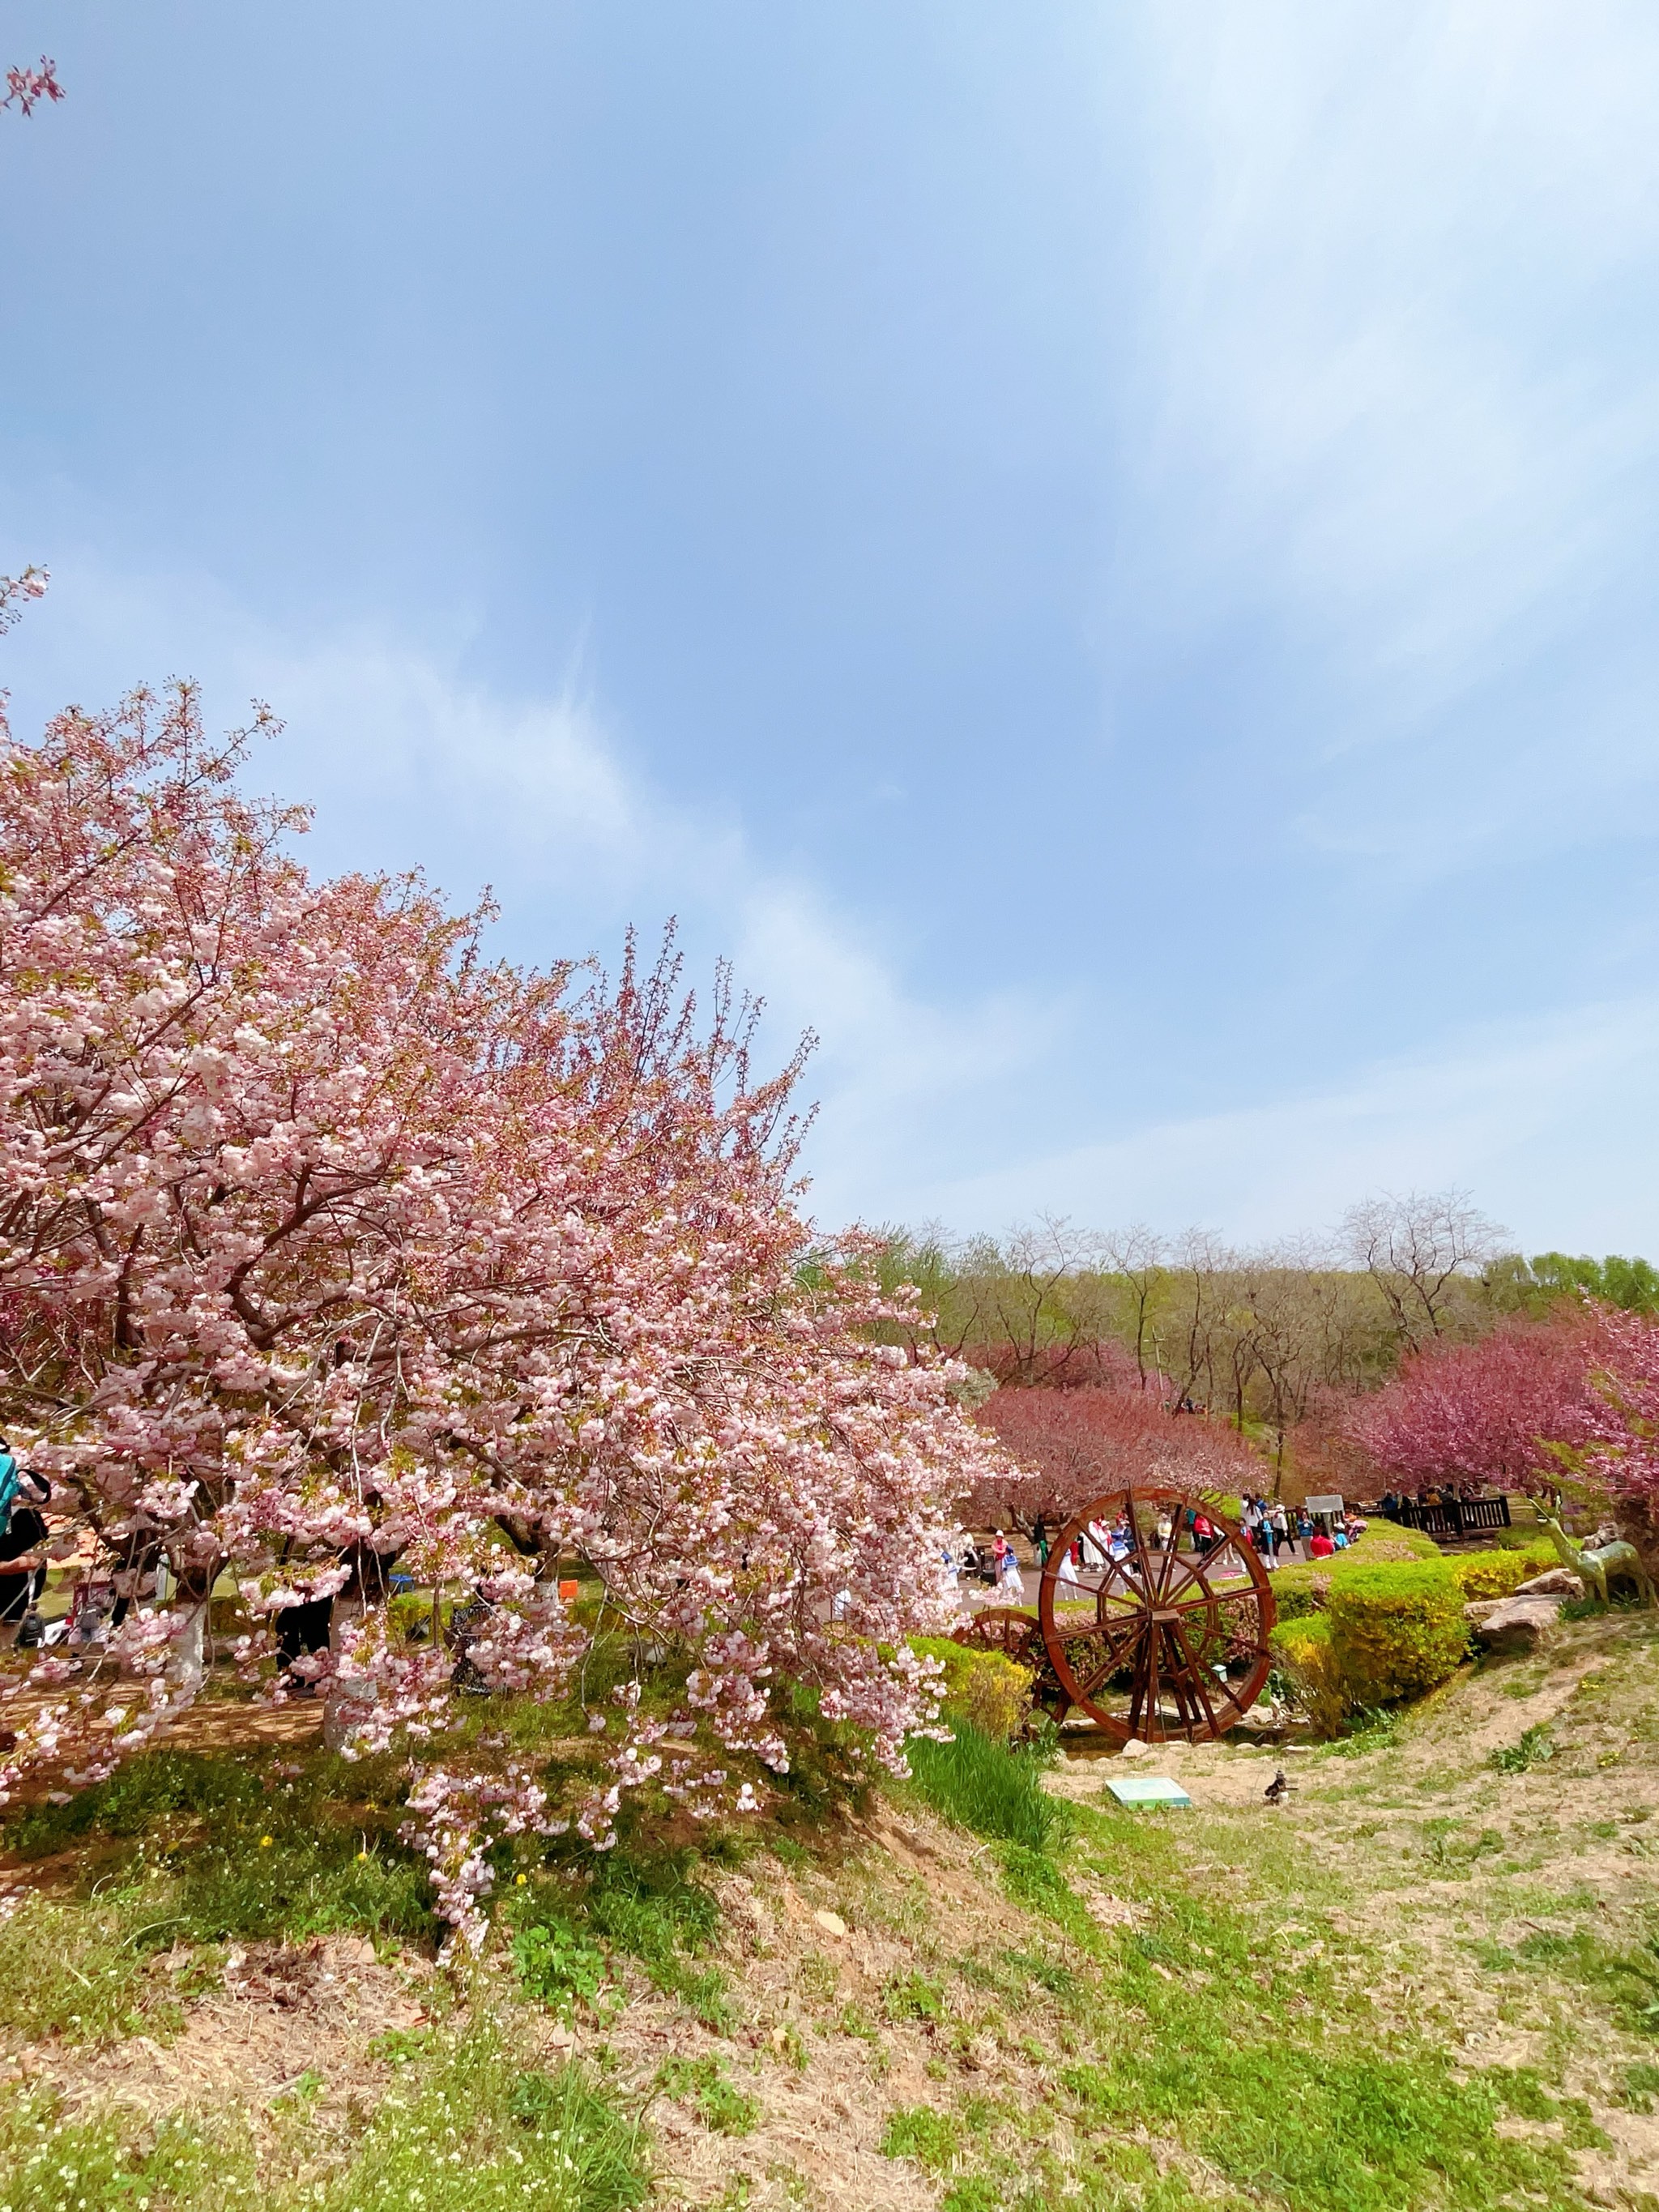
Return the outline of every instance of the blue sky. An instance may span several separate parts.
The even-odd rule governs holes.
[[[26,122],[0,115],[0,570],[46,562],[52,592],[0,648],[21,733],[54,706],[191,672],[223,725],[264,696],[289,723],[255,779],[315,803],[314,866],[422,866],[459,900],[495,885],[503,947],[531,960],[616,946],[677,914],[698,973],[722,952],[768,1000],[778,1052],[813,1027],[817,1214],[995,1229],[1038,1212],[1263,1239],[1322,1225],[1372,1190],[1462,1184],[1526,1246],[1659,1250],[1656,834],[1659,832],[1659,17],[1638,4],[1307,0],[766,4],[286,2],[281,9],[0,0],[3,60],[54,54],[70,98]]]

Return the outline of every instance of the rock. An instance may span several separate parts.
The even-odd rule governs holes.
[[[1139,1758],[1152,1755],[1154,1747],[1150,1744],[1137,1738],[1131,1738],[1121,1746],[1118,1756],[1121,1758]]]
[[[822,1930],[831,1936],[838,1939],[845,1937],[848,1931],[846,1923],[839,1914],[826,1909],[819,1909],[813,1913],[814,1921]]]
[[[1565,1566],[1557,1566],[1547,1570],[1519,1584],[1512,1596],[1550,1595],[1570,1599],[1582,1598],[1585,1594],[1583,1583],[1576,1573]]]
[[[1492,1650],[1526,1652],[1535,1650],[1553,1635],[1559,1624],[1560,1599],[1549,1595],[1533,1595],[1466,1605],[1465,1616],[1480,1641]]]

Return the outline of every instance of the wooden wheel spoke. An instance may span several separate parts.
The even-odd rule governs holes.
[[[1142,1617],[1147,1610],[1146,1601],[1137,1593],[1103,1592],[1097,1614],[1097,1622],[1103,1626]]]
[[[1174,1580],[1174,1568],[1170,1578],[1158,1592],[1159,1602],[1166,1606],[1174,1602],[1177,1594],[1195,1582],[1202,1582],[1202,1560],[1197,1554],[1186,1560],[1182,1559],[1178,1547],[1173,1547],[1170,1556],[1182,1574],[1179,1581]]]
[[[1137,1613],[1108,1624],[1088,1622],[1058,1629],[1054,1641],[1070,1662],[1071,1653],[1096,1644],[1114,1648],[1133,1642],[1144,1631],[1146,1615]]]
[[[1184,1614],[1188,1613],[1218,1611],[1224,1608],[1259,1605],[1259,1595],[1253,1587],[1247,1587],[1236,1590],[1208,1590],[1202,1597],[1179,1601],[1175,1609]]]
[[[1061,1646],[1066,1669],[1071,1674],[1079,1699],[1086,1701],[1099,1686],[1131,1663],[1144,1639],[1146,1630],[1144,1615],[1109,1633],[1097,1628],[1066,1638]]]
[[[1208,1740],[1220,1734],[1259,1694],[1268,1668],[1267,1633],[1276,1615],[1270,1583],[1256,1554],[1229,1519],[1212,1512],[1219,1540],[1207,1553],[1182,1553],[1179,1517],[1187,1501],[1171,1491],[1124,1489],[1095,1501],[1066,1527],[1043,1578],[1031,1659],[1046,1659],[1059,1689],[1079,1711],[1118,1738]],[[1080,1535],[1092,1553],[1099,1547],[1095,1531],[1127,1531],[1127,1554],[1086,1571],[1078,1584],[1058,1582],[1057,1563]],[[1175,1524],[1170,1545],[1160,1552],[1150,1538],[1158,1514],[1168,1510]],[[1069,1599],[1085,1601],[1069,1618],[1057,1611]]]
[[[1206,1669],[1194,1655],[1188,1643],[1182,1623],[1177,1622],[1172,1626],[1170,1634],[1178,1644],[1184,1661],[1187,1679],[1202,1707],[1212,1734],[1219,1734],[1219,1729],[1211,1696],[1211,1684],[1206,1678]]]
[[[1159,1605],[1168,1605],[1176,1590],[1184,1588],[1194,1577],[1194,1567],[1182,1559],[1178,1529],[1172,1528],[1170,1545],[1163,1553],[1156,1594]],[[1179,1583],[1176,1579],[1177,1574],[1183,1577]]]

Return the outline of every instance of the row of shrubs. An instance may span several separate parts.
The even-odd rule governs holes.
[[[1449,1563],[1432,1538],[1420,1532],[1376,1520],[1352,1547],[1330,1559],[1283,1566],[1274,1575],[1273,1583],[1279,1618],[1285,1621],[1321,1611],[1334,1574],[1346,1572],[1355,1566],[1421,1560],[1450,1565],[1464,1579],[1467,1597],[1506,1596],[1522,1581],[1556,1560],[1547,1539],[1536,1539],[1514,1550],[1484,1550]]]
[[[1334,1735],[1346,1714],[1425,1694],[1448,1679],[1467,1655],[1469,1637],[1463,1607],[1472,1600],[1504,1597],[1555,1559],[1546,1543],[1510,1551],[1480,1552],[1454,1561],[1439,1556],[1341,1563],[1286,1605],[1280,1576],[1280,1619],[1270,1638],[1273,1650],[1321,1734]]]

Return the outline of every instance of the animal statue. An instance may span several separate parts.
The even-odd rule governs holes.
[[[1558,1518],[1540,1516],[1562,1562],[1579,1576],[1588,1589],[1604,1605],[1608,1601],[1608,1582],[1619,1576],[1634,1582],[1641,1604],[1650,1608],[1659,1602],[1654,1584],[1632,1544],[1620,1538],[1597,1547],[1581,1549],[1565,1532]]]

